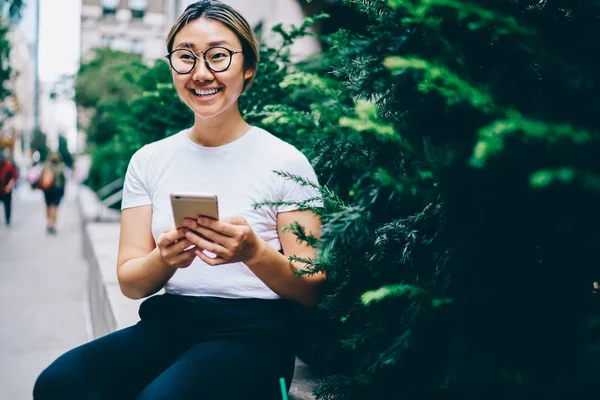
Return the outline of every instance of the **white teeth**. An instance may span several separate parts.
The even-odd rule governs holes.
[[[202,90],[198,90],[196,89],[195,91],[196,95],[202,96],[206,96],[216,94],[219,90],[220,89]]]

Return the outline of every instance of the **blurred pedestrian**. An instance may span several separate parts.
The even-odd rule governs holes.
[[[42,171],[38,185],[43,190],[45,199],[47,220],[47,232],[51,234],[56,234],[57,214],[58,207],[64,195],[66,179],[65,178],[65,165],[59,152],[54,152],[49,155]]]
[[[3,152],[0,152],[0,201],[4,204],[5,222],[7,226],[10,226],[11,219],[12,199],[12,192],[15,184],[18,178],[18,171],[14,164],[9,160],[6,157]]]

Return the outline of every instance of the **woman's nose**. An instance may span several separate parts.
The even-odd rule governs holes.
[[[213,80],[214,76],[212,72],[208,67],[206,63],[201,56],[197,61],[197,63],[193,71],[192,79],[200,81]]]

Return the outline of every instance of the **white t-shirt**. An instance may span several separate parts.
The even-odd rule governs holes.
[[[318,190],[281,177],[272,171],[285,171],[317,183],[315,172],[305,156],[294,147],[260,128],[253,127],[236,141],[217,147],[206,147],[198,145],[189,138],[190,128],[168,138],[146,145],[134,154],[128,167],[124,185],[122,209],[152,204],[152,231],[155,242],[165,228],[172,228],[174,224],[169,194],[173,192],[198,192],[217,194],[220,218],[231,216],[241,216],[246,219],[256,234],[276,250],[281,250],[277,229],[277,214],[299,208],[291,205],[254,207],[256,203],[271,201],[297,202],[320,196]],[[189,267],[178,270],[165,286],[165,291],[169,293],[194,296],[214,296],[230,298],[251,298],[274,299],[280,297],[272,291],[241,262],[211,267],[197,257]],[[322,202],[316,201],[314,206],[320,206]]]

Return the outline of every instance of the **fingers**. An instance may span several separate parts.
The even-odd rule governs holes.
[[[193,261],[196,257],[196,253],[197,248],[195,246],[181,252],[174,256],[169,260],[171,260],[170,265],[175,268],[185,268],[189,266]]]
[[[218,265],[237,262],[243,262],[251,256],[256,246],[257,241],[256,236],[247,222],[243,217],[233,217],[225,218],[219,221],[203,217],[196,219],[185,219],[184,223],[186,228],[185,237],[196,247],[195,254],[203,261],[209,265]],[[209,256],[203,252],[206,251],[215,254],[215,259]]]
[[[226,218],[221,221],[200,217],[195,221],[186,219],[186,226],[193,230],[198,230],[197,227],[204,227],[210,229],[223,235],[229,237],[236,237],[239,235],[238,228],[234,225],[227,222],[228,218]]]
[[[226,263],[224,262],[226,261],[219,257],[215,258],[212,258],[206,255],[203,251],[196,249],[195,251],[195,255],[208,265],[215,266],[220,265]]]
[[[185,238],[186,229],[179,229],[170,228],[163,230],[163,233],[159,237],[156,244],[160,247],[167,247],[179,240]]]
[[[169,228],[164,230],[157,240],[157,244],[161,256],[170,267],[177,268],[184,268],[190,265],[196,256],[195,252],[196,248],[190,241],[186,239],[185,234],[188,229],[179,229]]]
[[[186,234],[187,240],[188,240],[199,249],[203,249],[215,254],[219,257],[226,259],[230,257],[231,253],[227,248],[220,244],[206,239],[195,233],[190,231]]]
[[[179,240],[168,248],[169,252],[176,254],[180,253],[187,249],[189,247],[194,245],[191,241],[186,238]]]
[[[189,240],[183,239],[176,244],[159,250],[162,257],[168,265],[174,268],[184,268],[190,265],[196,256],[195,251],[198,248],[192,244]]]

